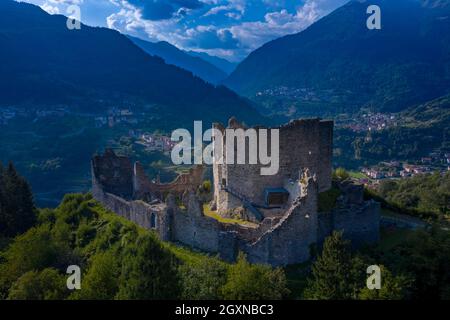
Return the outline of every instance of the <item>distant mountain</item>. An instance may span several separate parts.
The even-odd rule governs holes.
[[[230,74],[234,71],[238,63],[234,63],[229,61],[225,59],[214,56],[212,56],[204,52],[188,51],[187,52],[187,53],[193,56],[202,58],[204,60],[214,65],[229,75]]]
[[[173,118],[180,122],[196,119],[207,121],[223,121],[233,115],[250,123],[259,122],[262,118],[247,101],[225,87],[215,87],[194,76],[189,72],[165,63],[162,59],[150,56],[119,32],[104,28],[96,28],[82,25],[81,30],[69,30],[66,26],[66,17],[58,15],[50,15],[37,6],[8,0],[1,0],[0,5],[0,105],[15,104],[54,104],[89,103],[90,110],[96,110],[95,101],[109,99],[113,103],[128,99],[148,105],[158,105],[164,116]]]
[[[226,78],[228,74],[223,71],[212,64],[199,57],[193,56],[179,49],[170,43],[162,41],[156,43],[143,40],[132,36],[128,36],[134,43],[146,52],[151,55],[160,57],[168,64],[174,65],[189,71],[195,75],[213,84],[218,84]]]
[[[369,2],[352,1],[323,18],[300,33],[283,37],[270,42],[253,52],[237,68],[224,83],[238,92],[263,103],[271,113],[288,115],[340,111],[352,111],[363,106],[384,111],[399,111],[407,107],[431,100],[450,92],[450,0],[374,0]],[[368,5],[380,5],[382,30],[369,30],[366,26],[366,21],[369,16],[366,12]]]

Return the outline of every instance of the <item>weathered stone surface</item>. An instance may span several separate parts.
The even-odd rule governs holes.
[[[339,184],[339,188],[341,191],[343,195],[343,201],[344,203],[349,205],[356,204],[362,204],[364,201],[364,187],[363,185],[355,184],[350,181],[343,181],[345,182]]]
[[[189,174],[180,175],[174,182],[168,184],[154,183],[147,178],[141,165],[137,163],[133,166],[128,158],[117,156],[110,149],[102,156],[95,156],[92,161],[92,194],[109,209],[147,229],[154,229],[162,240],[177,242],[208,252],[217,253],[223,260],[234,261],[239,251],[245,252],[250,262],[269,264],[276,266],[303,262],[309,259],[311,248],[322,244],[325,238],[334,230],[344,230],[344,236],[350,239],[355,246],[377,242],[379,238],[380,208],[378,203],[371,201],[365,202],[363,198],[363,187],[349,183],[340,185],[342,195],[335,209],[326,213],[318,213],[318,193],[331,187],[331,158],[333,122],[316,120],[296,120],[280,128],[280,170],[277,176],[260,176],[260,166],[244,165],[214,165],[214,198],[210,207],[216,207],[223,215],[246,220],[253,220],[242,200],[250,202],[258,209],[264,219],[255,225],[225,224],[204,215],[201,198],[195,193],[202,182],[203,170],[200,166],[192,169]],[[282,187],[289,192],[288,203],[283,207],[273,208],[257,206],[264,203],[264,188]],[[227,186],[235,189],[240,198],[225,191],[221,187],[224,178]],[[229,126],[236,128],[243,127],[234,119],[230,119]],[[185,209],[178,207],[176,197],[182,200]],[[224,130],[221,125],[215,125],[217,129]]]
[[[92,171],[93,183],[101,186],[105,191],[127,199],[131,198],[133,194],[133,173],[131,161],[126,157],[117,156],[111,149],[106,149],[106,150],[103,156],[94,156],[92,160]]]
[[[312,245],[316,244],[317,240],[318,219],[317,214],[317,201],[318,189],[317,182],[310,176],[304,186],[305,189],[303,195],[297,198],[292,206],[281,220],[273,227],[266,232],[255,242],[245,247],[244,249],[248,256],[249,261],[257,263],[266,263],[277,266],[282,265],[293,264],[310,259],[310,249]]]
[[[221,187],[224,184],[236,193],[241,195],[251,202],[260,205],[264,205],[264,189],[271,187],[284,187],[286,182],[290,180],[297,181],[300,173],[304,168],[308,168],[312,175],[317,175],[318,186],[320,191],[328,190],[331,186],[332,158],[333,121],[325,121],[318,119],[309,119],[307,120],[296,120],[275,129],[279,129],[279,169],[278,174],[270,176],[261,176],[261,165],[213,164],[215,199],[219,213],[224,213],[242,205],[241,201]],[[224,133],[222,153],[223,163],[226,163],[227,158],[225,133]],[[242,128],[235,118],[229,120],[229,128]],[[215,128],[224,132],[223,126],[216,124]],[[259,126],[256,130],[265,129]],[[270,129],[268,140],[270,141]],[[270,142],[268,147],[270,151]]]

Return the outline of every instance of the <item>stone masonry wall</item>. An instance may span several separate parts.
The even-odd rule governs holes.
[[[295,202],[293,206],[280,221],[277,225],[267,231],[255,242],[249,245],[242,246],[242,250],[247,253],[248,258],[250,262],[268,264],[276,266],[298,263],[306,261],[310,258],[310,249],[312,245],[316,244],[317,240],[318,219],[317,214],[317,193],[318,188],[317,183],[311,176],[308,180],[303,193]]]
[[[380,210],[379,203],[372,201],[370,201],[359,206],[355,206],[351,208],[338,209],[331,212],[319,214],[319,227],[318,242],[319,246],[322,245],[326,237],[330,235],[333,230],[344,232],[344,237],[351,240],[353,247],[359,247],[364,244],[373,244],[379,242]]]
[[[108,209],[128,220],[133,222],[142,227],[149,230],[154,229],[162,240],[170,240],[170,227],[166,211],[167,207],[163,204],[155,205],[150,205],[142,201],[128,201],[122,198],[112,194],[104,192],[98,188],[93,191],[93,195],[96,200],[100,202]],[[153,214],[156,218],[156,223],[155,228],[152,228],[152,218]]]
[[[217,220],[207,217],[200,217],[194,216],[185,211],[176,211],[174,218],[172,237],[173,241],[177,241],[195,248],[208,252],[219,252],[219,240],[220,226]]]
[[[175,180],[175,194],[179,191],[183,191],[182,200],[187,209],[182,209],[177,205],[173,193],[167,196],[164,203],[158,198],[148,203],[140,200],[133,200],[150,192],[152,198],[155,190],[139,165],[133,168],[128,158],[117,156],[111,151],[107,151],[104,156],[94,156],[92,163],[92,192],[94,197],[110,210],[146,229],[154,229],[162,240],[177,242],[211,253],[219,253],[220,257],[228,261],[234,261],[239,250],[246,253],[250,262],[267,264],[278,266],[303,262],[309,260],[311,247],[315,245],[320,246],[324,239],[334,230],[344,230],[344,236],[352,240],[355,246],[378,241],[380,215],[379,204],[373,201],[365,202],[363,198],[363,187],[347,183],[339,184],[342,194],[335,209],[327,213],[317,213],[318,193],[323,188],[331,186],[331,166],[328,174],[328,160],[313,162],[313,158],[321,152],[331,152],[331,147],[314,143],[310,145],[305,142],[289,160],[287,154],[281,156],[282,162],[279,176],[260,179],[259,168],[232,167],[230,172],[228,166],[214,166],[215,184],[218,177],[228,177],[233,185],[247,194],[255,193],[254,201],[262,201],[260,195],[265,187],[285,186],[290,192],[290,207],[276,215],[267,217],[257,227],[221,223],[217,220],[204,215],[203,207],[191,186],[200,182],[199,169],[189,176]],[[290,140],[297,136],[306,137],[309,133],[312,139],[318,136],[326,143],[331,137],[332,124],[311,120],[301,124],[295,123],[282,130],[294,130],[285,136]],[[298,164],[310,164],[306,169]],[[322,125],[328,128],[320,133]],[[287,140],[283,139],[283,145],[288,146]]]
[[[92,192],[95,199],[100,202],[108,209],[146,229],[155,230],[158,234],[161,240],[179,242],[194,248],[213,253],[219,252],[219,248],[225,248],[221,241],[229,242],[228,238],[221,235],[221,227],[219,222],[215,219],[204,216],[202,207],[193,193],[189,197],[189,201],[187,210],[182,210],[176,206],[174,200],[168,200],[168,204],[164,203],[149,204],[140,200],[128,200],[105,191],[99,182],[96,175],[93,173],[93,181]],[[156,224],[152,228],[152,221],[156,216]]]
[[[316,175],[320,192],[331,188],[332,155],[333,121],[322,121],[318,119],[293,121],[286,125],[279,127],[280,135],[279,161],[280,165],[278,174],[270,176],[264,176],[260,174],[261,165],[240,165],[236,164],[214,165],[215,185],[215,198],[219,212],[225,212],[240,205],[239,200],[220,188],[223,180],[228,188],[244,196],[250,201],[260,205],[264,204],[264,189],[270,187],[283,187],[288,180],[297,181],[301,173],[305,168],[309,169],[312,175]],[[226,160],[226,140],[224,136],[224,163]],[[230,120],[230,126],[239,127],[241,126]],[[223,130],[223,126],[217,125],[215,127]]]
[[[129,200],[133,195],[133,171],[130,159],[126,157],[118,156],[110,149],[107,148],[103,156],[98,155],[93,157],[91,166],[92,170],[92,177],[95,178],[95,183],[101,185],[104,191],[124,198]]]
[[[204,170],[202,166],[196,166],[187,173],[179,175],[175,180],[169,183],[154,183],[146,175],[142,166],[138,161],[134,164],[133,176],[134,196],[137,198],[141,198],[148,194],[157,195],[161,200],[164,194],[171,193],[180,196],[185,192],[195,190],[203,183],[203,172]]]

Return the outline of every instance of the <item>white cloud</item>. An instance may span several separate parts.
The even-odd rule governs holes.
[[[226,15],[232,14],[237,15],[237,14],[241,15],[241,16],[245,14],[246,5],[244,0],[229,0],[227,4],[223,4],[215,6],[208,10],[204,15],[205,17],[213,15],[216,15],[222,12],[226,12]]]
[[[260,0],[259,7],[269,11],[264,14],[263,19],[258,19],[251,10],[250,3],[243,0],[203,0],[204,7],[200,10],[184,10],[175,14],[171,18],[162,20],[144,20],[142,9],[134,5],[130,4],[129,0],[108,0],[121,8],[118,12],[111,15],[107,18],[107,25],[117,30],[154,41],[167,41],[182,49],[206,52],[234,60],[242,59],[249,53],[269,41],[285,35],[300,32],[318,19],[348,1],[346,0],[306,0],[296,8],[291,6],[289,10],[283,8],[282,1]]]
[[[52,5],[47,2],[46,2],[40,6],[40,7],[48,13],[51,14],[59,14],[60,12],[58,7]]]
[[[75,5],[79,5],[83,3],[84,0],[47,0],[47,2],[57,4]]]
[[[264,17],[264,21],[244,22],[228,28],[226,29],[230,31],[234,38],[238,40],[242,51],[241,54],[247,54],[256,49],[265,43],[273,39],[289,34],[298,33],[310,25],[323,15],[326,14],[319,8],[316,0],[307,0],[305,4],[297,9],[295,13],[291,14],[287,10],[283,9],[277,12],[268,12]]]
[[[25,2],[37,5],[43,9],[45,11],[50,14],[56,14],[65,13],[65,9],[70,5],[82,5],[84,1],[85,0],[20,0],[21,2]]]
[[[125,1],[123,1],[125,4],[120,11],[107,17],[107,26],[112,29],[113,29],[136,36],[147,37],[151,41],[166,41],[178,46],[181,46],[181,44],[185,39],[178,29],[178,25],[179,17],[176,15],[171,19],[152,21],[154,20],[147,20],[143,19],[141,10],[129,4]]]

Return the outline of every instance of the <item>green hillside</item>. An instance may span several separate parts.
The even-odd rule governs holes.
[[[386,0],[376,0],[369,3],[380,6],[382,18],[382,30],[369,30],[366,26],[368,4],[360,1],[352,1],[318,21],[302,32],[271,41],[253,52],[237,68],[224,83],[240,93],[264,104],[268,112],[277,115],[290,115],[331,114],[346,111],[356,111],[363,107],[370,107],[376,110],[395,112],[416,104],[423,103],[449,93],[450,83],[450,1]]]

